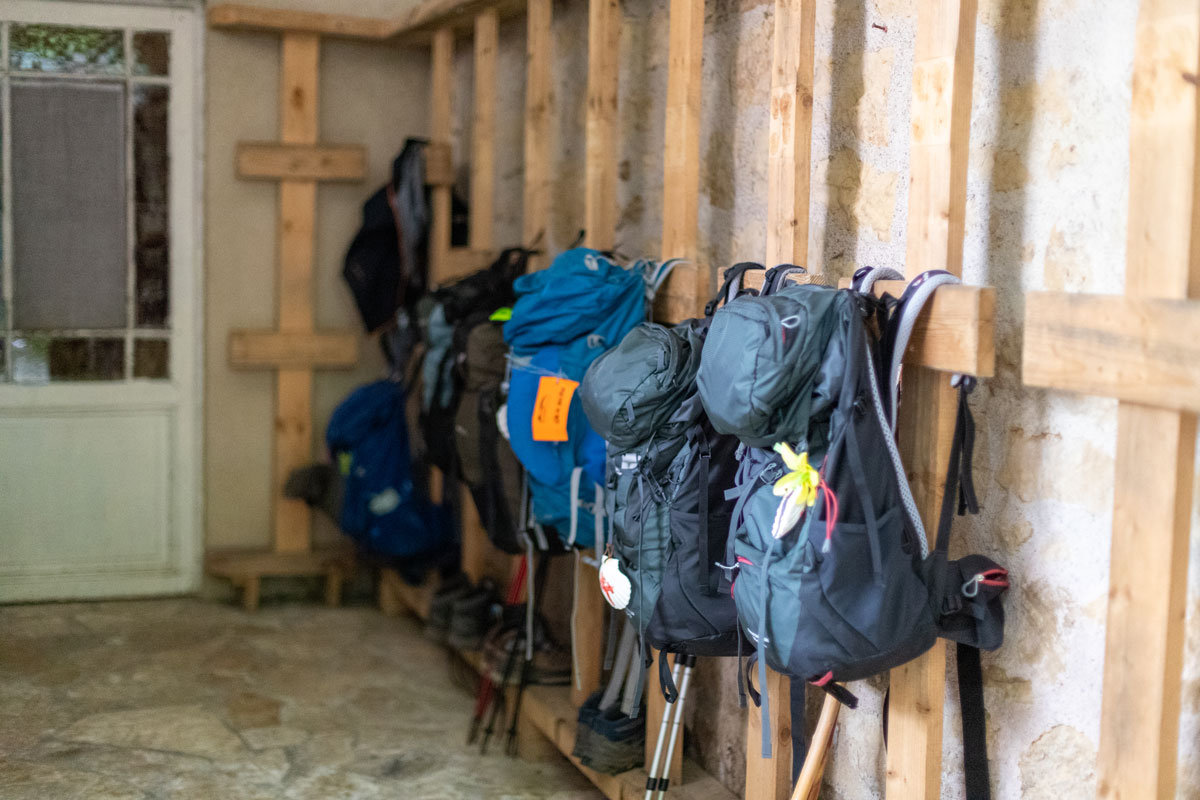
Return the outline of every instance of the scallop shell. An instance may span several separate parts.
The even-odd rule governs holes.
[[[631,598],[631,583],[621,570],[617,559],[605,555],[602,561],[599,571],[599,581],[601,590],[606,600],[614,609],[621,610],[627,606]]]
[[[803,505],[800,500],[801,492],[797,490],[788,493],[782,499],[774,517],[771,533],[774,539],[780,539],[793,529],[799,520],[803,509]]]

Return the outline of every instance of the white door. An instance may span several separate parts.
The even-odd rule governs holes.
[[[33,0],[0,2],[0,111],[3,299],[0,314],[0,601],[127,596],[188,591],[198,585],[200,570],[198,465],[200,412],[198,201],[198,92],[200,19],[193,9]]]

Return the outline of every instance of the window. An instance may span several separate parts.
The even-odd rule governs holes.
[[[0,129],[3,157],[0,172],[0,262],[4,300],[0,305],[0,382],[161,380],[169,377],[170,316],[169,150],[170,40],[167,32],[2,22],[0,28]]]

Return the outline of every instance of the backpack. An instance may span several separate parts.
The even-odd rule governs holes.
[[[517,296],[510,320],[504,324],[504,338],[511,348],[509,393],[505,414],[512,450],[526,469],[531,496],[531,520],[539,526],[553,529],[568,546],[590,548],[603,541],[605,442],[589,425],[574,389],[583,378],[588,366],[605,351],[615,346],[647,315],[647,300],[675,263],[638,262],[627,269],[596,250],[578,247],[559,254],[548,268],[519,277],[514,285]],[[535,408],[543,379],[562,378],[574,384],[565,413],[566,438],[561,441],[538,441],[533,434]]]
[[[454,430],[461,474],[470,490],[482,524],[492,543],[498,548],[510,554],[525,554],[522,522],[519,515],[524,503],[523,469],[497,425],[497,413],[502,405],[508,348],[503,339],[502,322],[488,320],[469,328],[466,333],[462,362],[462,392],[455,419]]]
[[[745,263],[727,270],[725,284],[702,318],[689,320],[671,328],[649,322],[637,327],[618,346],[597,359],[589,369],[579,393],[590,422],[609,442],[607,483],[612,534],[602,589],[611,606],[625,609],[645,644],[663,651],[702,656],[730,656],[738,654],[741,636],[727,578],[721,567],[732,504],[722,496],[734,477],[737,438],[716,433],[705,414],[696,390],[696,375],[712,312],[720,297],[736,294],[744,271],[761,266]],[[663,658],[660,665],[660,682],[668,699],[676,691]],[[629,585],[629,598],[613,595],[615,582]]]
[[[852,706],[855,698],[836,682],[856,680],[886,671],[922,655],[941,636],[990,650],[1000,645],[1004,618],[999,597],[1008,585],[1007,572],[981,555],[950,562],[945,555],[956,494],[960,496],[959,513],[977,510],[970,473],[973,423],[966,400],[974,380],[959,380],[960,405],[938,535],[930,548],[895,443],[898,368],[920,308],[936,286],[959,281],[947,272],[930,272],[913,280],[900,301],[881,301],[863,291],[880,273],[867,271],[847,291],[812,285],[780,287],[777,281],[765,296],[738,298],[715,315],[698,380],[704,405],[715,422],[743,439],[736,484],[726,495],[737,500],[730,529],[728,564],[734,564],[734,597],[745,633],[755,643],[764,719],[768,719],[765,666],[813,683]],[[737,392],[751,401],[738,408],[731,403]],[[763,752],[770,755],[770,735],[763,727]]]
[[[326,433],[326,442],[345,487],[339,522],[340,528],[365,550],[379,556],[400,559],[441,560],[456,544],[445,509],[433,504],[414,484],[405,416],[405,390],[399,382],[383,380],[357,388],[333,412]]]
[[[512,286],[516,277],[524,273],[531,251],[521,248],[511,248],[502,252],[491,265],[431,293],[422,312],[426,351],[421,365],[422,385],[420,425],[424,457],[451,479],[459,476],[457,441],[455,423],[463,386],[462,363],[466,356],[466,341],[471,330],[478,325],[488,323],[488,318],[496,309],[511,305],[515,299]]]

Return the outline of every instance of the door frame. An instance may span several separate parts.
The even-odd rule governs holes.
[[[72,569],[58,576],[73,586],[61,596],[78,599],[191,593],[201,586],[204,543],[203,506],[204,288],[203,217],[205,19],[202,3],[79,2],[75,0],[8,0],[0,17],[5,21],[169,31],[171,35],[171,108],[185,110],[188,119],[169,119],[170,174],[170,380],[28,384],[0,383],[0,415],[11,417],[83,416],[106,411],[145,413],[170,409],[172,428],[168,511],[171,529],[168,541],[169,564],[163,569]],[[0,602],[56,598],[46,585],[56,576],[13,572],[0,573]],[[129,592],[113,591],[113,582],[128,578]],[[4,156],[11,163],[8,136],[3,138]],[[11,186],[4,185],[5,201],[9,207]],[[11,254],[11,229],[3,238]],[[6,41],[0,47],[7,59]]]

